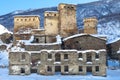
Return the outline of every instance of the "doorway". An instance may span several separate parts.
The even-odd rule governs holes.
[[[55,72],[61,72],[61,66],[55,66]]]
[[[87,71],[87,75],[91,75],[92,73],[92,66],[87,66],[86,73]]]
[[[23,68],[21,68],[21,73],[25,74],[23,73],[25,73],[25,69]]]

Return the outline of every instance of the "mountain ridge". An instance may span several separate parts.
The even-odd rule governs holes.
[[[107,35],[108,35],[108,41],[111,41],[117,38],[120,38],[120,11],[119,7],[120,9],[120,0],[98,0],[100,1],[90,2],[91,3],[78,4],[76,5],[77,9],[76,13],[77,19],[77,25],[79,29],[83,29],[83,19],[88,17],[92,17],[94,16],[98,18],[98,23],[97,27],[98,31],[98,34]],[[19,10],[12,12],[8,14],[0,16],[0,24],[4,25],[5,26],[11,31],[13,31],[13,19],[15,15],[40,15],[41,21],[40,26],[42,27],[44,26],[43,22],[44,24],[44,12],[47,11],[57,11],[57,7],[53,7],[49,8],[35,9],[32,9],[26,10],[22,12],[22,9],[19,14]],[[18,13],[16,12],[18,11]]]

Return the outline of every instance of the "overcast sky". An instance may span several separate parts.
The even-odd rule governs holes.
[[[6,14],[13,11],[17,10],[21,10],[34,9],[48,7],[56,6],[60,3],[67,3],[76,4],[80,4],[90,2],[97,1],[99,0],[1,0],[0,3],[0,15]]]

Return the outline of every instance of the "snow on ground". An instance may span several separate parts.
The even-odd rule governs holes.
[[[5,66],[3,65],[8,66],[8,52],[4,51],[0,51],[0,65],[2,65]]]
[[[0,35],[4,33],[13,33],[9,31],[8,32],[7,28],[6,28],[2,25],[0,23]]]
[[[33,73],[30,75],[9,75],[9,69],[7,68],[0,68],[0,80],[120,80],[120,69],[114,70],[107,69],[107,76],[105,77],[97,76],[93,76],[93,75],[89,73],[86,75],[62,75],[59,73],[54,74],[56,75],[51,75],[47,76],[43,75],[39,75],[35,73]],[[108,61],[108,65],[111,66],[119,66],[119,63],[116,61]]]
[[[8,74],[9,72],[7,68],[1,69],[0,67],[0,80],[120,80],[120,70],[107,70],[107,77],[95,76],[90,75],[92,74],[83,75],[85,76],[79,75],[59,75],[61,74],[52,75],[48,76],[35,74],[36,73],[29,75],[24,75],[26,76],[20,75],[10,75]]]

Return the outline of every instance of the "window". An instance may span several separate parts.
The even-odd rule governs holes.
[[[27,19],[24,20],[27,21]]]
[[[23,19],[20,20],[23,21]]]
[[[61,60],[61,55],[58,53],[56,53],[55,56],[55,60],[56,62],[60,62]]]
[[[49,16],[49,14],[46,15]]]
[[[87,62],[92,62],[92,57],[90,53],[87,53]]]
[[[61,72],[61,66],[55,66],[55,72]]]
[[[48,72],[52,72],[52,66],[47,66],[47,70]]]
[[[25,69],[23,68],[21,68],[21,73],[25,73]]]
[[[30,17],[29,20],[30,21],[31,21]]]
[[[68,54],[64,54],[64,59],[68,59]]]
[[[64,66],[64,71],[67,72],[68,72],[68,66]]]
[[[16,20],[19,21],[19,19]]]
[[[83,71],[82,66],[79,66],[79,72],[82,72]]]
[[[77,43],[79,43],[79,41],[74,42]]]
[[[37,38],[35,40],[37,44],[39,41],[39,39]]]
[[[53,15],[56,16],[56,14]]]
[[[95,68],[96,72],[99,72],[99,66],[96,66]]]
[[[75,7],[70,7],[73,9]]]
[[[52,59],[52,54],[49,54],[48,52],[48,59]]]
[[[78,56],[78,58],[82,58],[82,53],[79,53]]]
[[[34,21],[35,21],[34,17],[33,20]]]
[[[99,58],[99,54],[97,52],[95,55],[96,58]]]
[[[63,7],[66,8],[66,6]]]
[[[21,60],[25,60],[25,55],[24,52],[21,56]]]

